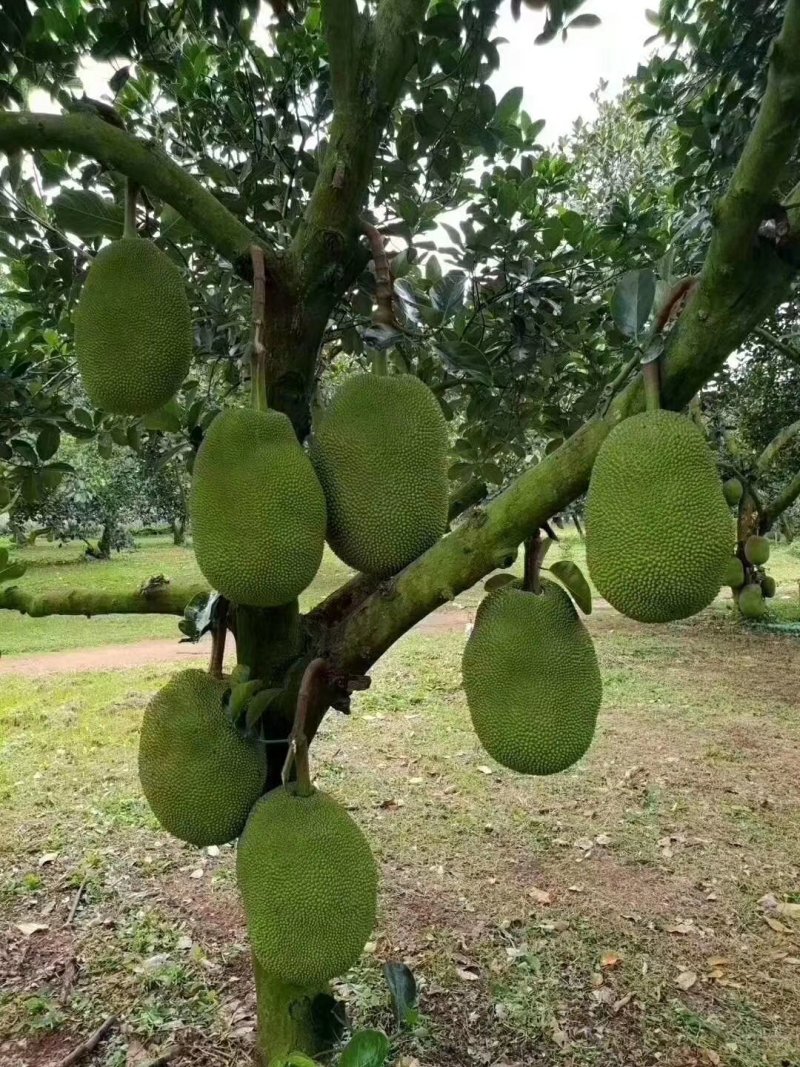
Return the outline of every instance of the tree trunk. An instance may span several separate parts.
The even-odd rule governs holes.
[[[327,987],[301,987],[282,984],[264,971],[254,956],[253,960],[256,986],[258,1031],[256,1061],[260,1067],[266,1067],[278,1057],[294,1052],[302,1052],[311,1057],[330,1047],[324,1024],[321,1028],[317,1010],[318,1006],[324,1006],[329,999]],[[320,1000],[315,1005],[315,998],[321,994]]]
[[[107,520],[103,527],[100,539],[99,538],[96,554],[96,558],[103,560],[109,560],[111,555],[112,539],[113,528],[115,524],[113,520]]]
[[[288,751],[287,741],[293,722],[297,686],[306,660],[307,637],[296,601],[288,605],[267,609],[237,606],[235,624],[238,663],[248,665],[251,679],[260,679],[270,686],[287,686],[287,698],[271,705],[263,730],[267,742],[268,771],[265,792],[280,785],[282,768]],[[331,1046],[325,1018],[335,1003],[329,995],[312,1006],[315,997],[328,992],[327,987],[288,987],[267,975],[254,958],[254,966],[258,1011],[258,1055],[264,1067],[277,1057],[295,1051],[313,1056]]]
[[[185,543],[185,535],[186,521],[185,516],[175,516],[172,521],[173,546],[183,546]]]

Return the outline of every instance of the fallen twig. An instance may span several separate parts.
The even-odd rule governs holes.
[[[88,875],[85,875],[82,880],[76,892],[67,918],[64,925],[67,926],[71,925],[73,921],[87,882]]]
[[[170,1061],[179,1051],[179,1045],[172,1045],[167,1047],[164,1051],[152,1059],[143,1064],[142,1067],[162,1067]]]
[[[80,1061],[84,1056],[93,1051],[113,1026],[118,1023],[118,1019],[116,1015],[112,1015],[107,1018],[96,1031],[57,1064],[57,1067],[70,1067]]]

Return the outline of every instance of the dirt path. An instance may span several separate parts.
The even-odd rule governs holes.
[[[68,673],[134,669],[161,663],[173,663],[185,666],[206,666],[209,653],[209,644],[207,638],[198,644],[182,643],[169,639],[162,639],[128,644],[119,644],[30,655],[0,657],[0,676],[12,674],[45,675]],[[460,630],[473,621],[473,611],[459,609],[443,609],[425,618],[417,625],[416,630]],[[233,650],[230,646],[227,658],[233,663]]]

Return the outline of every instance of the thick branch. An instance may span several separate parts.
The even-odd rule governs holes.
[[[796,364],[800,365],[800,350],[791,345],[779,338],[763,327],[757,327],[752,334]]]
[[[780,517],[800,496],[800,472],[798,472],[777,496],[767,504],[761,513],[759,528],[760,533],[766,533]]]
[[[800,0],[789,0],[783,29],[773,51],[768,84],[758,118],[718,212],[718,221],[695,296],[679,319],[663,369],[662,396],[664,406],[680,410],[701,386],[721,368],[726,358],[789,293],[793,271],[772,246],[758,240],[759,227],[771,200],[770,193],[800,135],[800,63],[789,58],[800,56]],[[329,635],[329,658],[340,668],[363,672],[412,625],[514,555],[520,542],[585,490],[597,451],[614,425],[645,406],[641,374],[614,399],[604,417],[596,417],[530,471],[525,472],[487,506],[368,598]],[[797,208],[791,221],[797,229]]]
[[[220,254],[234,263],[249,255],[250,245],[260,243],[255,235],[194,178],[169,158],[159,146],[141,141],[97,116],[85,112],[57,115],[39,113],[0,111],[0,150],[62,148],[83,154],[121,172],[169,204],[201,233]],[[275,252],[265,248],[268,274],[279,278],[284,267]]]
[[[759,457],[756,463],[757,470],[763,474],[776,460],[781,451],[791,443],[800,433],[800,419],[792,424],[783,428],[767,446]]]
[[[67,592],[56,591],[37,594],[26,591],[24,587],[14,586],[0,589],[0,609],[14,610],[32,617],[43,617],[53,615],[83,615],[88,617],[107,614],[167,614],[182,615],[187,604],[196,596],[209,593],[208,587],[198,584],[186,586],[173,586],[171,582],[144,588],[134,592],[105,592],[86,589],[78,589]]]
[[[322,23],[328,49],[331,72],[331,85],[335,108],[349,108],[358,102],[358,65],[355,60],[359,48],[364,22],[357,8],[356,0],[321,0]]]

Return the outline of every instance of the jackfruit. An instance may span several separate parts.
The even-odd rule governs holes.
[[[194,464],[190,503],[194,550],[200,569],[212,587],[237,604],[264,607],[282,605],[295,599],[313,581],[323,556],[326,516],[324,496],[310,461],[297,440],[289,419],[280,412],[249,409],[227,409],[214,419],[198,451]]]
[[[743,493],[743,487],[741,481],[737,478],[733,477],[723,482],[723,492],[726,500],[729,505],[734,506],[738,505],[741,500]]]
[[[352,377],[339,388],[328,407],[317,417],[312,438],[310,454],[325,493],[328,509],[328,542],[336,554],[348,565],[360,571],[383,577],[396,573],[423,553],[445,533],[448,513],[447,426],[437,400],[425,384],[412,375],[381,376],[368,374]]]
[[[747,618],[761,618],[766,612],[767,608],[762,593],[761,588],[758,584],[752,583],[745,586],[741,591],[739,595],[738,606],[742,615]]]
[[[764,564],[768,561],[770,554],[770,547],[768,539],[761,536],[753,535],[748,537],[745,543],[744,550],[747,560],[754,565],[760,566]]]
[[[151,700],[144,714],[140,736],[138,766],[143,791],[156,817],[164,828],[182,840],[200,846],[226,843],[236,838],[243,829],[248,813],[260,795],[266,776],[266,756],[263,748],[245,739],[236,731],[222,703],[227,684],[197,669],[189,669],[176,674]]]
[[[328,980],[347,971],[358,959],[373,929],[376,909],[377,873],[375,861],[364,835],[347,811],[330,796],[317,791],[308,796],[299,796],[293,787],[277,788],[261,798],[253,808],[237,848],[237,878],[254,953],[264,970],[285,983],[304,986]]]
[[[776,591],[776,583],[775,578],[769,575],[765,575],[761,582],[761,587],[764,597],[769,598],[774,598]]]
[[[723,578],[722,585],[735,589],[739,588],[744,584],[745,578],[743,563],[735,556],[730,558]]]
[[[484,598],[462,657],[463,684],[474,728],[482,745],[495,760],[518,773],[546,775],[563,771],[583,756],[591,743],[602,696],[602,684],[594,645],[565,590],[551,581],[541,580],[541,595],[508,585]]]
[[[188,373],[192,357],[193,331],[190,309],[182,276],[168,256],[147,239],[123,238],[104,247],[95,258],[87,274],[75,317],[75,346],[77,365],[86,391],[94,405],[104,411],[129,415],[142,415],[160,408],[171,399]]]
[[[734,540],[732,517],[721,488],[713,457],[700,430],[691,421],[674,412],[657,410],[629,417],[612,431],[598,453],[591,476],[586,509],[587,564],[598,591],[620,612],[641,622],[665,622],[693,615],[711,603],[720,590]]]

